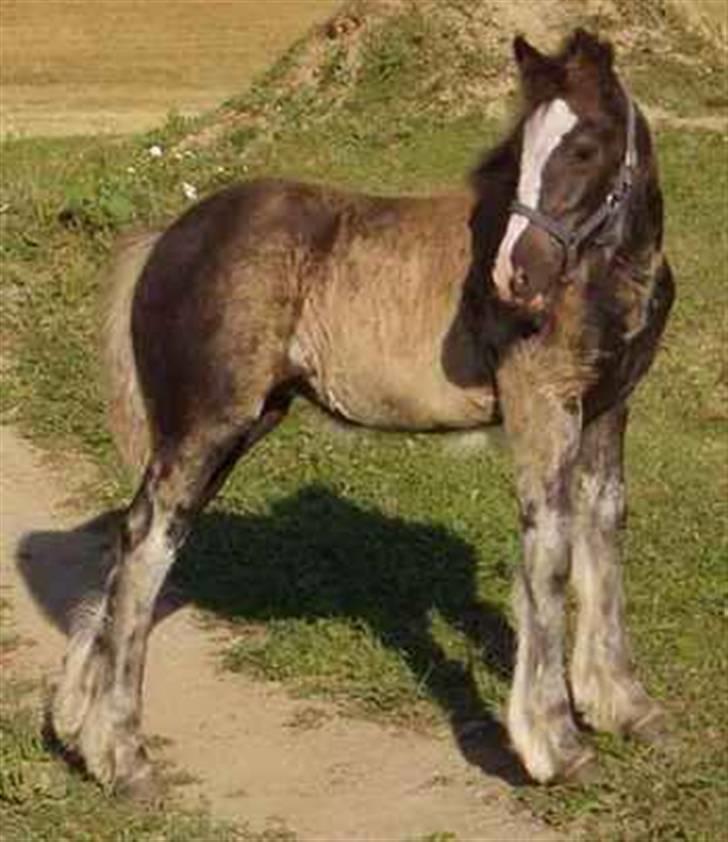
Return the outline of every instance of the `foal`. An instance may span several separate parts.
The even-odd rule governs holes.
[[[406,430],[465,429],[503,422],[516,462],[525,559],[516,581],[517,661],[507,716],[511,740],[531,776],[543,782],[576,774],[592,756],[574,724],[574,708],[595,728],[624,733],[648,732],[661,715],[633,674],[625,628],[617,539],[624,509],[622,446],[627,420],[625,402],[654,357],[674,296],[671,272],[662,253],[662,201],[648,126],[614,74],[611,47],[578,29],[555,57],[542,55],[519,37],[513,42],[525,100],[523,118],[474,173],[472,193],[421,198],[377,198],[284,181],[259,180],[227,188],[190,209],[164,233],[145,235],[118,255],[107,334],[116,433],[128,452],[144,452],[144,477],[120,524],[113,570],[97,612],[73,633],[51,713],[58,737],[82,756],[90,773],[111,788],[144,791],[150,773],[139,732],[143,670],[155,599],[194,517],[217,492],[240,456],[281,421],[296,394],[359,425]],[[570,577],[580,603],[569,687],[564,672],[564,591]]]

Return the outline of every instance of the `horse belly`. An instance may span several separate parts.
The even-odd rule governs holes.
[[[353,370],[312,378],[312,385],[318,402],[329,410],[355,423],[375,428],[419,431],[474,428],[495,422],[495,398],[491,388],[463,389],[448,383],[436,371],[419,368],[401,372],[374,370]]]
[[[304,317],[294,340],[293,355],[296,362],[306,373],[306,380],[318,403],[327,409],[355,423],[376,428],[409,430],[468,429],[494,423],[497,417],[495,392],[491,380],[464,387],[448,378],[442,364],[442,352],[446,329],[434,330],[430,336],[385,327],[374,319],[357,319],[350,309],[349,318],[328,320],[325,329],[313,318]]]

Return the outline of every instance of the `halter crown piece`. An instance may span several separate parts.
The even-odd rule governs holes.
[[[625,153],[613,186],[601,204],[587,219],[574,229],[569,229],[558,220],[544,213],[536,208],[532,208],[516,200],[512,201],[510,208],[511,213],[523,216],[531,222],[546,231],[561,244],[564,250],[564,273],[568,272],[576,262],[579,247],[599,230],[612,229],[620,223],[626,209],[626,202],[633,185],[633,177],[637,163],[635,107],[630,96],[625,92],[627,103],[627,119]],[[595,241],[605,246],[608,241],[605,237]]]

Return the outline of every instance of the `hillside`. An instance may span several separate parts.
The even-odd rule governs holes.
[[[577,24],[601,33],[615,44],[621,70],[631,90],[657,122],[725,129],[728,105],[725,28],[717,25],[719,6],[689,2],[632,2],[628,0],[562,0],[555,2],[485,0],[479,3],[390,0],[375,2],[349,2],[328,23],[315,29],[281,60],[250,92],[230,101],[200,136],[202,141],[242,129],[251,140],[258,131],[275,132],[277,126],[342,123],[357,135],[356,117],[365,113],[369,132],[381,134],[379,125],[372,126],[372,116],[390,123],[393,135],[408,118],[444,122],[468,115],[501,119],[514,107],[515,75],[509,47],[514,33],[522,32],[543,48],[554,48]]]

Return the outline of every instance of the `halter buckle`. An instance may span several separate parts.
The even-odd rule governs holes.
[[[616,209],[624,198],[625,193],[624,189],[611,191],[606,197],[605,202],[608,207],[612,210]]]

